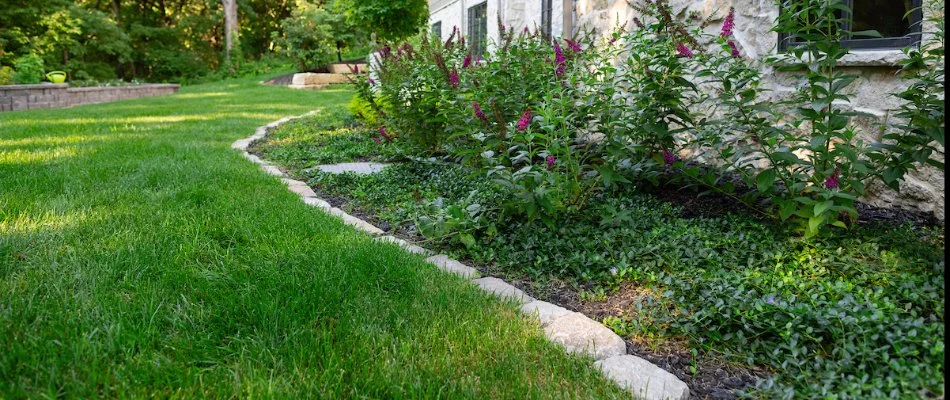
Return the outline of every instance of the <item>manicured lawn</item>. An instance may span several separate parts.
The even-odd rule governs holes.
[[[512,305],[501,303],[424,263],[422,258],[376,242],[318,210],[305,205],[276,178],[268,176],[229,147],[234,140],[250,135],[256,127],[285,116],[345,106],[353,93],[341,88],[309,92],[262,86],[250,79],[185,88],[174,96],[72,108],[0,114],[0,398],[43,397],[117,397],[206,398],[210,397],[429,398],[604,398],[629,397],[590,368],[590,361],[568,356],[544,339],[538,327],[519,318]]]

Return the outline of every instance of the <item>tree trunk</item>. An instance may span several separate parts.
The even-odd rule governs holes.
[[[231,59],[231,54],[233,47],[237,41],[239,32],[236,0],[222,0],[224,10],[225,24],[225,37],[226,59],[229,64]]]

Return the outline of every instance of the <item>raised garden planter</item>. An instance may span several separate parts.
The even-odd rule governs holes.
[[[0,85],[0,112],[36,109],[64,108],[84,104],[99,103],[153,96],[167,95],[177,93],[181,85],[173,84],[150,84],[126,86],[94,87],[84,87],[72,88],[67,84],[47,84],[19,85]]]

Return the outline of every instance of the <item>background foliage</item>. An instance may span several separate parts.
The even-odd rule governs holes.
[[[61,70],[67,72],[69,80],[90,80],[107,81],[116,79],[187,83],[233,75],[245,75],[259,70],[258,63],[272,64],[274,58],[281,58],[287,70],[293,65],[300,69],[308,69],[344,58],[366,57],[370,32],[389,38],[401,38],[417,32],[428,14],[426,1],[369,2],[342,0],[237,0],[240,35],[235,62],[239,68],[225,72],[224,14],[220,0],[0,0],[0,65],[13,68],[17,58],[36,54],[43,62],[46,71]]]

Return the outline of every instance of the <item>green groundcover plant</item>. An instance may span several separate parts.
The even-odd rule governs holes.
[[[787,226],[771,223],[769,219],[733,214],[707,218],[683,218],[679,205],[661,201],[630,185],[593,197],[583,212],[559,214],[552,227],[541,220],[518,219],[500,224],[494,214],[510,193],[471,166],[445,161],[399,162],[374,175],[328,174],[309,169],[316,164],[354,159],[397,162],[405,156],[383,150],[397,146],[374,144],[378,132],[371,128],[344,129],[348,119],[328,114],[283,127],[258,148],[269,158],[291,167],[325,194],[348,200],[346,205],[367,213],[397,234],[423,234],[444,251],[513,278],[535,282],[532,295],[545,298],[545,282],[560,278],[595,293],[608,293],[623,282],[633,282],[649,294],[603,322],[631,340],[686,341],[698,357],[722,357],[733,362],[764,367],[770,374],[741,392],[756,398],[928,398],[941,393],[943,366],[944,239],[942,229],[876,224],[860,224],[847,235],[803,239]]]

